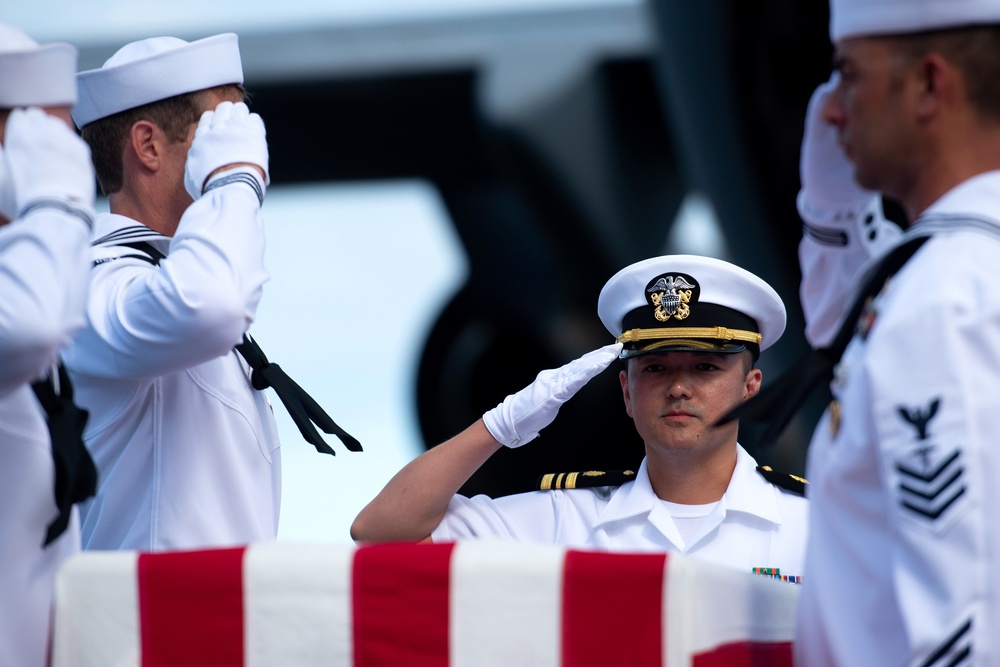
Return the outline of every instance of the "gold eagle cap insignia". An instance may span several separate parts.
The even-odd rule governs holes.
[[[661,322],[665,322],[672,318],[679,320],[685,320],[690,314],[690,303],[695,285],[689,282],[682,276],[665,275],[659,277],[655,283],[646,290],[650,297],[650,301],[654,307],[654,317]]]

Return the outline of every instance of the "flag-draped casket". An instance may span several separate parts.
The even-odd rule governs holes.
[[[457,544],[391,544],[360,547],[274,543],[237,548],[151,554],[132,552],[86,552],[66,562],[57,581],[52,667],[278,667],[609,667],[722,667],[790,665],[798,586],[673,555],[590,552],[557,547],[493,542],[465,542]]]

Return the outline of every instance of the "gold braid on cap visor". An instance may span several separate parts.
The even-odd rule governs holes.
[[[661,341],[679,339],[708,339],[724,341],[740,341],[759,344],[762,339],[761,333],[718,326],[716,327],[680,327],[645,329],[631,329],[622,333],[616,340],[621,343],[637,343],[647,340]]]

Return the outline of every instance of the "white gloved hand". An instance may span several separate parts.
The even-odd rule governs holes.
[[[0,175],[0,210],[9,219],[15,219],[31,208],[42,205],[62,208],[91,224],[94,213],[96,186],[89,147],[63,120],[50,116],[38,108],[13,109],[7,120],[3,150],[7,178]]]
[[[2,145],[0,145],[0,217],[6,218],[7,222],[17,218],[17,206],[12,177],[5,152]]]
[[[622,349],[622,343],[614,343],[592,351],[557,369],[541,371],[531,385],[509,396],[500,404],[482,416],[488,430],[495,439],[508,447],[514,448],[526,444],[538,436],[540,430],[550,424],[555,418],[560,407],[590,380],[610,365],[619,355]]]
[[[234,103],[226,101],[219,104],[216,109],[204,112],[198,123],[185,166],[185,188],[192,198],[197,200],[206,191],[207,181],[212,174],[221,168],[242,163],[257,165],[264,173],[263,181],[253,169],[260,187],[259,198],[263,199],[263,188],[269,184],[269,159],[264,122],[258,114],[250,112],[244,102]]]
[[[801,189],[797,199],[798,210],[803,219],[809,223],[838,227],[852,226],[864,211],[876,204],[881,214],[881,199],[879,193],[862,188],[854,179],[854,167],[847,158],[838,142],[836,128],[822,119],[822,109],[839,83],[839,73],[834,73],[830,80],[820,86],[814,91],[808,106],[800,158]]]
[[[798,253],[802,277],[799,294],[806,322],[806,339],[816,348],[827,347],[835,336],[859,277],[869,263],[887,251],[902,233],[900,227],[885,218],[879,193],[862,188],[854,179],[854,169],[837,140],[837,129],[822,118],[822,110],[840,82],[837,73],[816,89],[808,105],[800,162],[801,189],[797,199],[797,209],[804,223]]]

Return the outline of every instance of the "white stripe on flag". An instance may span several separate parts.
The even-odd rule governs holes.
[[[294,665],[298,667],[350,667],[353,663],[352,651],[351,566],[354,552],[352,548],[332,546],[277,543],[263,543],[250,545],[244,558],[245,667],[272,667],[276,665]]]
[[[53,646],[52,667],[140,667],[140,646],[137,572],[138,552],[95,552],[79,554],[68,560],[60,569],[56,583],[56,607]]]
[[[726,644],[742,642],[791,642],[795,628],[795,612],[800,586],[688,558],[668,558],[666,576],[664,580],[664,667],[689,667],[692,656]]]
[[[540,667],[559,667],[561,646],[561,581],[565,550],[559,547],[519,544],[507,542],[478,541],[458,543],[452,557],[450,580],[450,667],[509,667],[513,665],[530,665]]]

